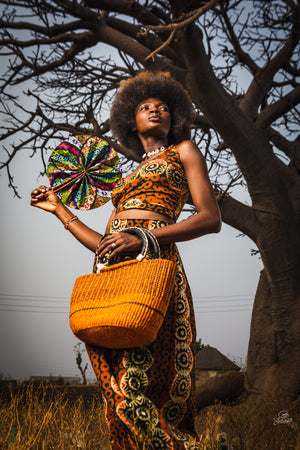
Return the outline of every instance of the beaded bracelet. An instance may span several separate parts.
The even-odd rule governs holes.
[[[64,225],[64,227],[67,231],[68,230],[70,223],[76,220],[78,220],[78,217],[74,215],[69,219],[68,220]]]

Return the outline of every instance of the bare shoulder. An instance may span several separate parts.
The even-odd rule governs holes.
[[[186,140],[181,142],[181,143],[177,145],[177,149],[180,156],[181,162],[185,165],[190,163],[205,164],[205,161],[203,156],[201,152],[197,146],[191,141],[190,140]]]

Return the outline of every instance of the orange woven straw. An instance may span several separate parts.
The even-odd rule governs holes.
[[[76,280],[72,294],[70,312],[70,325],[73,332],[77,337],[87,343],[108,348],[126,348],[150,344],[154,341],[163,322],[166,313],[173,288],[176,265],[173,261],[162,259],[150,259],[141,261],[133,260],[123,262],[103,268],[100,273],[81,276]]]

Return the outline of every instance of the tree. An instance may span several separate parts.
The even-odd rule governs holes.
[[[196,339],[195,348],[196,346],[196,351],[195,349],[196,353],[197,353],[202,350],[202,349],[206,347],[206,345],[202,343],[202,339],[200,337],[197,341]]]
[[[86,363],[83,369],[82,362],[82,356],[84,352],[84,351],[81,347],[82,342],[77,342],[79,343],[74,346],[74,351],[76,355],[76,363],[79,370],[81,374],[83,380],[83,384],[86,385],[87,383],[86,376],[86,372],[88,367],[88,363]]]
[[[300,199],[299,178],[300,156],[299,121],[299,31],[300,5],[296,0],[259,0],[251,2],[244,0],[211,0],[202,2],[177,0],[28,0],[0,0],[3,9],[1,17],[2,56],[7,62],[7,69],[1,78],[2,112],[5,118],[2,135],[7,156],[1,165],[7,172],[10,184],[17,193],[10,167],[20,150],[27,147],[40,152],[43,159],[50,141],[67,133],[84,132],[105,136],[126,159],[135,159],[128,149],[122,148],[111,140],[107,113],[111,99],[120,81],[132,75],[142,68],[168,71],[183,84],[190,94],[195,107],[193,137],[203,151],[218,197],[224,222],[250,237],[256,245],[264,266],[260,276],[253,309],[247,366],[247,389],[254,395],[268,395],[294,399],[300,395],[300,331],[299,292],[300,247],[299,228]],[[236,189],[242,186],[249,193],[250,205],[236,199]],[[27,85],[27,91],[18,95],[18,90]],[[28,102],[36,106],[27,107]]]

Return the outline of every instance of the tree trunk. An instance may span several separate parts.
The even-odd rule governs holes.
[[[256,241],[264,264],[264,269],[261,273],[254,304],[251,326],[248,354],[246,387],[254,395],[259,395],[288,398],[294,401],[300,394],[300,251],[299,221],[295,209],[295,191],[280,183],[280,192],[274,193],[273,198],[269,197],[269,201],[265,206],[265,210],[256,211],[259,228]]]
[[[299,397],[300,393],[300,330],[299,307],[299,297],[294,299],[293,303],[287,310],[288,322],[283,330],[277,330],[273,323],[272,312],[272,300],[270,284],[266,276],[265,268],[261,273],[252,314],[251,327],[247,361],[246,384],[246,388],[251,395],[288,398],[293,400]],[[295,269],[295,274],[300,271],[300,267]]]
[[[250,336],[246,386],[251,393],[263,396],[283,397],[293,399],[300,395],[300,288],[299,186],[299,177],[294,168],[286,166],[274,154],[264,130],[258,127],[247,114],[241,111],[238,104],[231,99],[215,77],[203,46],[201,32],[194,25],[186,31],[185,37],[182,41],[184,58],[188,67],[186,82],[196,104],[200,106],[207,119],[213,124],[232,151],[247,183],[252,202],[251,208],[234,201],[237,213],[227,214],[228,221],[226,221],[226,202],[224,202],[225,212],[224,221],[250,236],[256,244],[260,252],[264,266],[261,276],[255,301]]]

